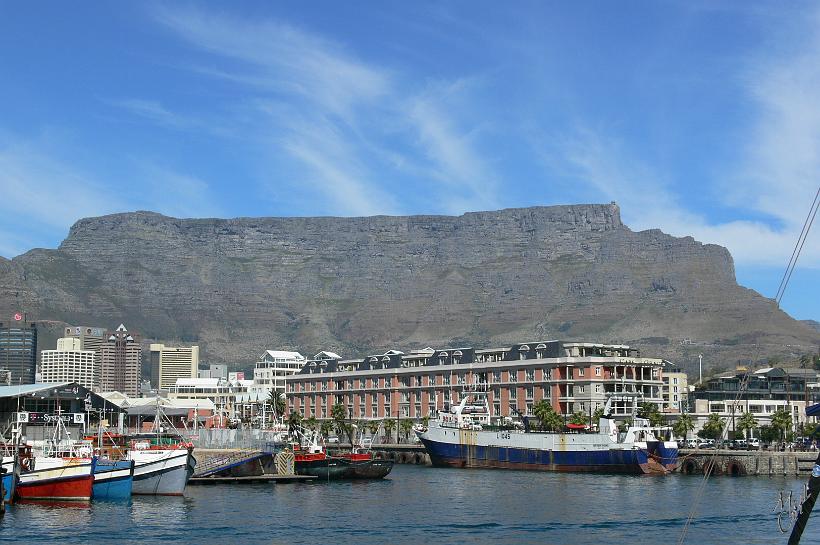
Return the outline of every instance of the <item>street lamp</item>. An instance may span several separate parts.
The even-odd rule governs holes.
[[[703,355],[701,354],[698,355],[699,361],[699,384],[703,385],[702,384],[702,363]]]

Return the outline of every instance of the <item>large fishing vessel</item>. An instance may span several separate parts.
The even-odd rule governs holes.
[[[608,398],[596,430],[552,433],[506,428],[502,426],[491,426],[486,387],[480,384],[466,388],[459,405],[447,412],[443,412],[427,426],[417,428],[416,433],[426,448],[434,466],[500,468],[530,470],[598,472],[606,473],[663,474],[672,471],[677,465],[678,448],[668,428],[653,428],[646,419],[636,417],[638,395],[619,395]],[[614,400],[630,399],[633,404],[632,424],[621,432],[611,414]]]

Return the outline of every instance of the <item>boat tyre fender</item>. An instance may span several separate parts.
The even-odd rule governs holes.
[[[33,461],[31,458],[25,457],[27,458],[22,458],[20,459],[21,467],[23,471],[29,471],[33,469]]]
[[[709,460],[703,464],[702,473],[705,475],[720,475],[723,473],[720,464],[715,460]]]
[[[726,465],[726,474],[732,476],[743,476],[747,475],[747,470],[744,464],[740,460],[736,459],[730,459]]]
[[[699,463],[696,459],[692,458],[687,458],[681,465],[681,471],[683,474],[690,475],[698,473],[702,470]]]

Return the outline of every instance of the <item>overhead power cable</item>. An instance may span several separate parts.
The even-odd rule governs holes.
[[[819,186],[800,233],[792,254],[777,291],[775,298],[779,306],[787,287],[799,257],[815,218],[820,204],[820,186]]]

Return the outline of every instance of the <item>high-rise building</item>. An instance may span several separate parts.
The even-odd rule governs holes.
[[[100,383],[100,371],[97,361],[97,354],[92,350],[81,350],[81,340],[75,337],[57,339],[57,350],[42,350],[41,357],[40,375],[43,382],[75,382],[91,390],[98,390]]]
[[[102,391],[118,391],[130,396],[135,396],[139,395],[140,382],[141,346],[138,338],[129,332],[122,323],[116,330],[108,333],[106,341],[100,347],[100,362],[101,376],[100,387]]]
[[[77,338],[80,342],[80,350],[90,350],[98,353],[102,346],[106,341],[106,333],[105,328],[88,326],[65,326],[64,338]]]
[[[150,344],[151,379],[152,385],[163,390],[168,390],[176,384],[178,378],[197,378],[197,373],[199,362],[199,346],[181,347],[167,347],[163,344]]]
[[[10,376],[5,376],[13,384],[29,384],[34,383],[37,363],[37,335],[36,324],[20,321],[7,323],[0,322],[0,369],[10,371]]]
[[[662,410],[665,412],[675,413],[686,412],[688,408],[688,375],[680,369],[665,370],[663,374],[664,385],[662,390],[663,404]]]

